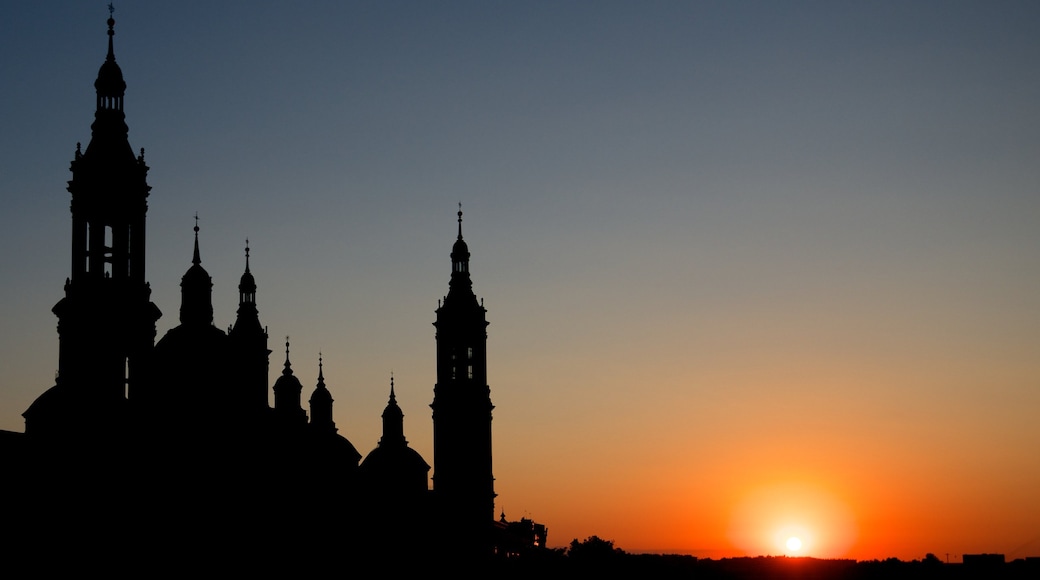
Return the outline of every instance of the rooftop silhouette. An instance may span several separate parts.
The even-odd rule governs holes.
[[[145,277],[146,219],[150,189],[143,149],[134,155],[123,108],[126,84],[114,53],[115,19],[108,18],[108,50],[95,82],[97,101],[91,137],[85,151],[78,143],[71,166],[72,269],[54,313],[58,319],[59,351],[57,380],[24,411],[25,433],[4,432],[0,451],[9,469],[3,497],[12,505],[6,528],[15,532],[15,544],[39,559],[52,554],[110,562],[251,562],[258,569],[277,560],[287,565],[306,556],[309,564],[348,557],[358,560],[383,559],[391,554],[460,563],[480,562],[545,547],[545,528],[496,520],[491,434],[492,408],[486,373],[486,313],[473,292],[460,203],[448,293],[436,311],[436,381],[433,400],[434,470],[409,444],[392,376],[379,443],[364,457],[333,420],[333,400],[319,354],[314,387],[306,389],[290,363],[290,340],[286,336],[284,369],[271,386],[269,336],[261,320],[257,278],[251,270],[247,239],[236,319],[226,332],[214,324],[213,281],[202,260],[205,234],[195,216],[190,260],[180,284],[179,324],[158,338],[156,324],[162,315]],[[309,412],[303,408],[303,391],[308,391]]]

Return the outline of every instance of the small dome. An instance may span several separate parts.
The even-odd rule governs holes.
[[[278,391],[281,391],[287,389],[291,389],[297,392],[302,391],[303,387],[300,381],[290,372],[284,373],[275,381],[273,388]]]
[[[252,274],[248,270],[241,276],[239,288],[241,292],[254,292],[255,294],[257,288],[256,284],[255,279]]]
[[[182,277],[181,286],[182,301],[180,313],[180,323],[185,324],[196,324],[211,325],[213,320],[213,310],[211,297],[212,293],[212,279],[208,273],[200,264],[196,263],[191,266]]]
[[[406,446],[378,446],[369,453],[361,463],[361,467],[367,471],[376,470],[383,472],[414,474],[422,473],[424,477],[431,467],[417,451],[405,445]]]
[[[333,402],[332,396],[328,389],[322,386],[313,391],[310,401],[312,405],[316,403],[323,403],[328,404]]]
[[[100,96],[115,97],[122,97],[125,93],[126,85],[120,68],[114,60],[106,60],[102,65],[99,71],[98,76],[94,84],[95,88]]]
[[[212,283],[212,278],[204,268],[199,264],[193,264],[183,275],[181,283],[182,287],[191,287],[200,286],[204,284],[208,286]]]
[[[123,97],[125,92],[126,86],[120,67],[116,64],[114,54],[112,38],[114,35],[114,26],[115,22],[113,18],[109,18],[107,22],[109,28],[108,33],[109,37],[108,52],[106,59],[99,70],[98,76],[95,82],[95,88],[99,96],[108,97]]]

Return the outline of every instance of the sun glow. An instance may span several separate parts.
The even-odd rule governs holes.
[[[855,540],[856,530],[852,515],[847,507],[826,490],[803,484],[785,484],[762,487],[746,495],[733,511],[729,533],[731,543],[749,555],[762,555],[781,554],[830,558],[844,556]]]

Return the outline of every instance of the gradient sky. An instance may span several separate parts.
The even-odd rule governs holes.
[[[447,289],[458,201],[462,201],[475,290],[488,308],[497,510],[547,523],[552,546],[596,534],[629,551],[685,552],[712,557],[784,553],[783,540],[797,534],[809,555],[865,559],[1000,551],[1010,558],[1040,555],[1040,4],[1033,2],[740,2],[213,2],[117,3],[115,49],[128,86],[125,103],[132,147],[145,149],[151,187],[147,260],[161,335],[176,324],[180,278],[191,262],[193,215],[200,214],[202,264],[213,275],[216,325],[232,324],[248,237],[261,317],[270,334],[272,382],[282,368],[284,335],[291,335],[293,365],[309,396],[321,350],[338,426],[363,454],[376,446],[392,371],[410,444],[433,463],[430,404],[435,376],[434,310]],[[0,21],[0,196],[0,322],[0,429],[24,430],[21,414],[52,383],[57,363],[56,304],[70,270],[69,166],[77,141],[89,142],[97,72],[106,51],[105,2],[64,1],[12,3]]]

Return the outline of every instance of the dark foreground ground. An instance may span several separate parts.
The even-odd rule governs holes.
[[[690,556],[670,555],[638,555],[621,553],[584,557],[560,553],[545,553],[544,557],[526,558],[521,561],[499,561],[490,577],[511,578],[596,578],[667,578],[737,580],[851,580],[896,579],[975,580],[1040,579],[1040,559],[1029,559],[1006,562],[985,562],[976,564],[944,563],[935,559],[904,561],[893,559],[880,561],[829,560],[806,558],[768,557],[712,559],[698,559]]]

